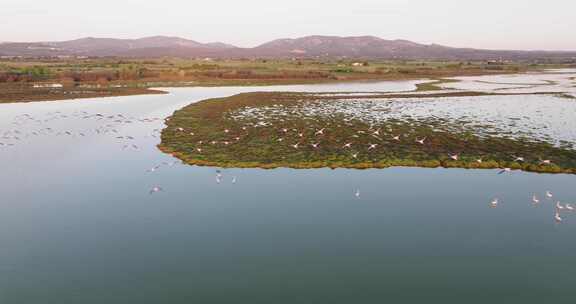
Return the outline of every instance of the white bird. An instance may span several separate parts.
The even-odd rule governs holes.
[[[548,165],[552,164],[551,160],[540,160],[540,164],[543,165]]]
[[[236,176],[233,177],[231,182],[233,183],[231,184],[235,184],[237,180]]]
[[[396,136],[393,136],[392,139],[396,141],[400,141],[400,135]]]
[[[556,222],[562,222],[563,220],[560,216],[560,215],[557,211],[555,214],[555,218]]]
[[[547,195],[545,196],[550,199],[554,196],[553,195],[550,191],[546,191],[545,195]]]
[[[356,159],[357,159],[358,155],[358,153],[354,153],[353,155],[352,153],[352,157]]]
[[[369,146],[368,150],[370,150],[374,149],[379,145],[375,144],[369,144]]]
[[[317,149],[319,145],[319,143],[314,143],[316,144],[311,144],[311,146],[315,149]]]
[[[360,191],[358,188],[355,193],[355,196],[356,198],[360,198]]]
[[[324,128],[320,130],[319,130],[314,134],[316,135],[323,135],[324,133],[325,128]]]
[[[537,204],[541,202],[540,201],[536,195],[534,194],[532,198],[532,200],[533,204]]]
[[[379,129],[375,131],[371,134],[379,136],[380,134],[381,129]]]
[[[483,163],[483,159],[481,158],[480,158],[475,161],[479,164],[482,164]]]
[[[491,200],[490,207],[492,208],[496,208],[498,206],[499,202],[499,201],[497,198],[495,199],[492,201]]]
[[[352,143],[347,143],[342,147],[345,148],[351,148]]]
[[[525,160],[525,158],[523,157],[514,157],[514,161],[519,162],[524,162]]]
[[[163,191],[164,190],[160,187],[156,186],[152,188],[149,192],[150,195],[155,193]]]
[[[563,207],[559,201],[556,203],[556,209],[559,210],[563,210],[565,209],[564,205]]]
[[[299,143],[295,143],[297,144],[292,145],[293,148],[298,149],[299,145]]]
[[[566,210],[570,211],[574,211],[574,206],[573,206],[570,204],[566,204],[565,206]]]
[[[449,154],[449,157],[453,160],[458,161],[459,159],[459,155],[457,154]]]
[[[421,138],[423,139],[416,139],[416,142],[422,145],[424,145],[426,138]]]
[[[505,168],[501,170],[498,174],[510,173],[512,172],[511,168]]]

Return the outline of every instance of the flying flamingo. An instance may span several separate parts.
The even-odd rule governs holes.
[[[490,207],[493,208],[494,208],[498,207],[499,203],[499,199],[498,198],[494,199],[490,204]]]

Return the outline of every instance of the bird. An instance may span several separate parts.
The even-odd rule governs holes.
[[[355,194],[354,194],[356,198],[360,198],[360,191],[358,188],[355,192]]]
[[[498,198],[494,199],[492,202],[491,200],[490,207],[492,208],[496,208],[499,204],[499,199]]]
[[[356,159],[357,159],[358,155],[358,153],[354,153],[353,155],[352,153],[352,157]]]
[[[540,163],[542,165],[548,165],[552,164],[552,161],[550,160],[542,160],[541,158]]]
[[[325,128],[319,130],[314,134],[317,135],[323,135],[325,130]]]
[[[560,216],[559,212],[556,212],[555,214],[555,218],[556,222],[562,222],[563,220]]]
[[[554,196],[553,195],[550,191],[546,191],[545,195],[547,195],[545,196],[550,199]]]
[[[508,173],[512,172],[511,168],[506,168],[502,169],[498,174],[501,174]]]
[[[565,209],[564,205],[563,207],[559,201],[557,201],[556,204],[556,206],[555,206],[557,210],[563,210]]]
[[[315,149],[317,149],[319,145],[319,143],[315,143],[310,145]]]
[[[536,195],[535,194],[532,196],[532,200],[533,204],[537,204],[541,202],[540,201]]]
[[[514,160],[514,161],[519,162],[524,162],[525,160],[525,158],[523,157],[516,157],[515,155]]]
[[[235,184],[237,180],[236,176],[235,175],[232,179],[231,183],[234,184]]]
[[[299,145],[299,143],[297,143],[291,146],[295,149],[298,149]]]
[[[392,139],[396,141],[400,141],[400,135],[396,135],[398,136],[393,136]]]
[[[161,187],[157,186],[153,187],[149,192],[150,196],[151,195],[158,192],[164,191]]]
[[[423,139],[416,139],[416,142],[422,145],[424,145],[426,138],[421,138]]]
[[[566,204],[565,206],[566,210],[570,211],[574,211],[575,209],[573,205],[571,204]]]
[[[483,159],[481,158],[480,158],[475,161],[479,164],[482,164],[483,163]]]
[[[352,143],[347,143],[342,147],[345,148],[351,148]]]
[[[375,144],[369,144],[369,146],[368,150],[370,150],[374,149],[379,145]]]
[[[453,160],[458,161],[459,159],[459,155],[457,154],[449,154],[449,157]]]

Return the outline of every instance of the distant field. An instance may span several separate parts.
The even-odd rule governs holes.
[[[452,76],[481,75],[524,72],[530,70],[567,67],[559,64],[516,62],[509,62],[497,64],[482,62],[416,61],[371,61],[337,60],[325,61],[309,60],[220,60],[204,59],[200,60],[170,59],[126,59],[101,58],[97,59],[69,60],[48,59],[44,60],[0,60],[0,102],[17,102],[79,98],[157,93],[145,89],[154,87],[201,86],[238,86],[311,83],[368,80],[392,80],[426,78],[439,79]],[[33,87],[39,84],[58,84],[57,88]],[[434,83],[420,89],[430,90],[434,88]]]

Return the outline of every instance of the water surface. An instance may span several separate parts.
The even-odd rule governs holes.
[[[377,83],[253,88],[192,88],[170,89],[170,94],[38,103],[0,105],[0,149],[2,196],[0,202],[0,304],[55,303],[416,303],[438,299],[442,303],[539,302],[574,303],[573,285],[576,274],[576,218],[565,211],[561,225],[554,221],[554,202],[575,203],[574,176],[519,173],[500,175],[493,171],[399,168],[380,170],[244,170],[236,169],[224,170],[221,184],[216,182],[216,169],[174,165],[175,159],[156,150],[164,118],[175,110],[198,100],[253,91],[406,91],[414,88],[414,82]],[[489,208],[489,202],[497,196],[501,202],[499,208]],[[542,202],[534,207],[530,198],[536,193]],[[164,191],[149,195],[153,186],[163,187]],[[545,190],[553,192],[553,200],[544,198]]]

